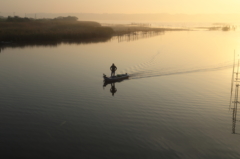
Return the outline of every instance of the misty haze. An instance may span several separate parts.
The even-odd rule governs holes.
[[[239,86],[240,14],[239,10],[240,2],[236,0],[231,1],[223,0],[201,1],[189,0],[181,1],[171,0],[153,1],[139,1],[135,0],[123,1],[94,0],[84,1],[75,0],[47,1],[17,0],[0,2],[0,82],[0,118],[1,126],[0,137],[1,153],[3,158],[45,158],[134,159],[162,158],[167,159],[191,159],[195,158],[214,159],[225,158],[230,159],[240,158],[240,135],[238,107],[239,107],[238,94]]]

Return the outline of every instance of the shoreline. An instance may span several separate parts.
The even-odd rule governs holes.
[[[196,31],[196,29],[202,29],[208,31],[224,31],[235,30],[235,28],[231,28],[231,26],[218,27],[210,27],[176,28],[157,28],[149,26],[136,25],[126,24],[119,24],[108,26],[104,26],[97,22],[91,21],[40,21],[18,22],[12,22],[2,21],[0,24],[0,46],[9,45],[16,43],[21,44],[31,44],[35,45],[37,43],[41,44],[42,43],[52,43],[56,44],[63,43],[80,43],[99,42],[103,42],[109,40],[115,36],[135,36],[140,34],[144,36],[143,34],[150,34],[150,35],[163,33],[167,31]]]

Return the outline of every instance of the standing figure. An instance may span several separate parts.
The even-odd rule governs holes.
[[[111,72],[111,77],[114,76],[115,76],[115,72],[117,69],[117,68],[114,64],[114,62],[110,68]]]

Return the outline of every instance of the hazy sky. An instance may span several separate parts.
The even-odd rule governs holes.
[[[9,12],[8,13],[16,12],[14,13],[36,13],[40,12],[49,13],[111,13],[174,13],[172,14],[181,13],[193,14],[200,13],[240,13],[240,0],[0,0],[0,12],[3,13]]]

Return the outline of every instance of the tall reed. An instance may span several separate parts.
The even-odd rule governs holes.
[[[12,41],[16,42],[21,41],[21,42],[28,41],[43,41],[62,40],[66,39],[71,40],[79,40],[95,38],[107,37],[111,37],[113,33],[113,29],[108,27],[102,27],[99,23],[95,22],[81,22],[77,21],[72,22],[50,21],[32,21],[28,22],[0,22],[0,41]]]

